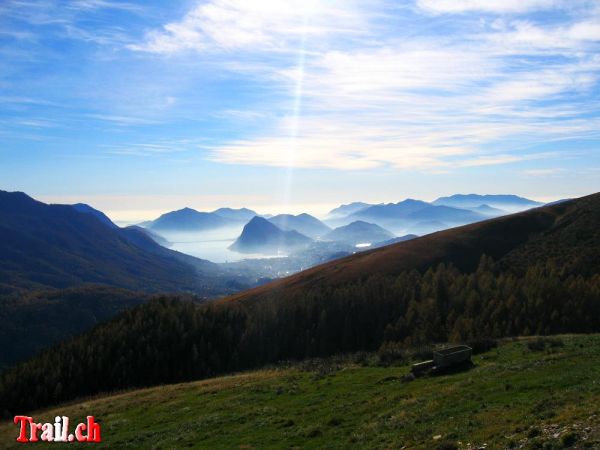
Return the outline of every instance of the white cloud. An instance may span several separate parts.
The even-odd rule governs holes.
[[[585,18],[567,25],[553,26],[543,26],[527,21],[521,20],[504,23],[502,29],[491,27],[497,31],[482,36],[495,50],[505,55],[554,54],[569,55],[578,52],[597,50],[597,45],[600,41],[600,15],[593,20]]]
[[[525,175],[535,177],[542,177],[556,175],[561,173],[565,171],[564,169],[560,168],[544,168],[540,169],[536,169],[524,170],[522,173]]]
[[[124,10],[129,11],[141,11],[143,8],[139,5],[133,3],[122,1],[96,0],[72,0],[67,6],[68,8],[78,10],[110,9]]]
[[[540,23],[530,20],[502,18],[473,27],[472,19],[462,31],[434,32],[432,25],[390,31],[389,24],[399,20],[398,11],[381,14],[366,13],[355,3],[299,1],[292,6],[274,1],[211,0],[192,9],[183,19],[150,32],[144,41],[129,47],[133,50],[169,55],[184,51],[213,52],[220,68],[267,84],[278,93],[288,92],[288,105],[267,103],[256,110],[227,109],[212,115],[248,122],[248,118],[274,118],[267,127],[254,129],[252,136],[228,142],[209,149],[209,158],[223,163],[270,166],[356,170],[383,167],[440,171],[453,168],[508,164],[536,157],[526,149],[557,140],[593,135],[598,128],[598,119],[582,116],[597,113],[598,105],[588,100],[597,87],[600,73],[598,10],[582,8],[586,1],[532,0],[438,0],[418,0],[419,12],[447,13],[491,12],[508,14],[560,8],[578,11],[557,22]],[[307,45],[301,58],[297,58],[299,37],[305,36]],[[436,20],[425,14],[423,20]]]
[[[434,13],[456,13],[477,12],[500,13],[524,13],[539,10],[545,10],[559,7],[563,7],[568,3],[564,0],[417,0],[417,6],[426,11]],[[577,0],[570,0],[574,2]]]
[[[109,114],[86,114],[86,117],[99,120],[110,122],[120,126],[147,125],[156,124],[156,121],[141,117],[119,115]]]
[[[181,139],[177,140],[166,140],[153,142],[135,143],[120,145],[105,145],[107,154],[145,157],[158,156],[165,154],[180,153],[189,151],[192,149],[197,149],[199,145],[198,142],[186,139]]]
[[[281,50],[287,48],[290,42],[294,42],[297,48],[297,41],[303,36],[320,36],[335,33],[356,33],[363,27],[361,15],[356,12],[351,1],[290,0],[285,2],[274,0],[213,0],[206,3],[201,3],[190,11],[181,21],[168,23],[162,29],[149,32],[144,43],[129,45],[131,50],[163,54],[170,54],[188,50],[202,51],[251,49],[255,51],[260,49]]]

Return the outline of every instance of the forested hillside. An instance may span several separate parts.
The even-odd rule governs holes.
[[[86,286],[84,287],[34,292],[23,294],[7,295],[0,298],[0,370],[22,360],[29,358],[42,349],[79,334],[127,309],[142,303],[150,298],[147,294],[103,286]]]

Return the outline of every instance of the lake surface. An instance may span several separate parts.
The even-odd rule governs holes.
[[[284,254],[274,255],[239,253],[228,249],[229,246],[235,241],[242,231],[241,227],[239,228],[230,228],[222,230],[205,232],[183,233],[176,233],[162,232],[161,235],[165,237],[171,244],[169,248],[186,254],[217,263],[232,262],[240,261],[245,259],[266,258],[287,256]]]

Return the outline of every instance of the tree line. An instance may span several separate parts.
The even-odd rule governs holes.
[[[441,264],[424,272],[407,271],[395,277],[373,276],[355,283],[339,286],[314,285],[310,290],[286,295],[273,291],[257,302],[222,302],[199,305],[175,298],[164,297],[134,308],[76,338],[63,343],[3,373],[0,377],[0,404],[7,416],[83,396],[122,389],[205,378],[224,373],[252,368],[286,359],[298,359],[359,351],[374,351],[392,341],[408,348],[438,342],[463,342],[483,338],[522,335],[546,335],[571,332],[584,333],[600,331],[600,274],[585,276],[564,273],[553,261],[533,265],[521,274],[503,272],[489,257],[483,256],[476,270],[464,274],[451,265]]]

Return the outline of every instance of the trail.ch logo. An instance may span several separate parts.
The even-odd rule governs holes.
[[[19,435],[16,440],[21,443],[36,442],[40,441],[49,442],[87,442],[94,443],[101,442],[100,424],[96,422],[94,416],[87,416],[87,422],[78,424],[74,430],[74,434],[69,432],[69,417],[65,416],[55,416],[55,423],[36,423],[31,416],[14,416],[14,423],[20,427]]]

